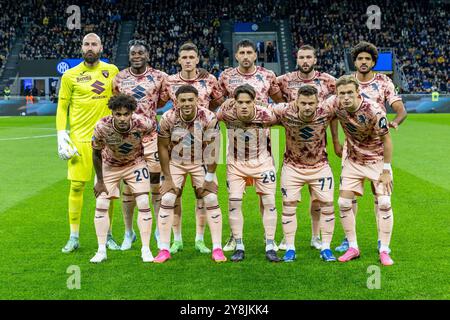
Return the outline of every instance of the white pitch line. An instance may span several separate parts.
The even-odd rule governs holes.
[[[34,136],[22,137],[10,138],[0,139],[0,141],[6,141],[21,140],[36,139],[40,138],[53,137],[57,135],[55,134],[51,134],[53,135],[44,135]]]
[[[13,128],[28,129],[35,130],[33,129],[44,130],[56,130],[56,128],[54,127],[50,128],[42,127],[28,127],[24,126],[26,127],[20,126],[0,126],[0,128],[4,129]]]

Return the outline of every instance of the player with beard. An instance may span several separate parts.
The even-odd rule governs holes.
[[[223,103],[224,99],[216,78],[212,75],[197,67],[200,61],[199,56],[199,50],[195,44],[189,42],[184,44],[179,48],[178,55],[178,61],[182,70],[178,73],[167,77],[163,84],[163,89],[160,99],[160,106],[164,105],[168,100],[172,100],[175,106],[177,102],[176,93],[179,88],[184,85],[190,85],[197,89],[198,93],[198,106],[214,110]],[[198,194],[196,194],[196,228],[195,249],[202,253],[209,253],[212,251],[204,244],[204,236],[206,221],[207,220],[205,207],[203,203],[203,198]],[[170,253],[174,254],[183,249],[182,233],[181,228],[182,224],[181,209],[181,198],[178,197],[175,205],[175,209],[173,225],[174,241],[170,249]]]
[[[112,95],[112,83],[115,76],[119,71],[116,66],[99,60],[103,49],[101,40],[97,34],[89,33],[83,38],[81,50],[84,61],[77,66],[66,71],[62,76],[56,117],[56,124],[58,139],[58,153],[60,158],[68,161],[68,177],[70,184],[68,207],[70,228],[70,237],[62,252],[67,253],[74,251],[79,247],[79,231],[84,189],[87,182],[91,180],[93,168],[91,141],[95,125],[100,118],[112,114],[107,105],[109,99]],[[110,225],[106,245],[109,249],[116,250],[121,249],[112,237]],[[69,117],[70,135],[66,130],[68,113]],[[111,204],[109,212],[111,222],[113,209]]]
[[[238,67],[234,68],[230,68],[223,71],[219,78],[219,83],[224,95],[230,98],[234,98],[234,92],[236,88],[242,85],[247,84],[254,88],[256,94],[255,99],[256,102],[268,103],[270,97],[275,103],[285,102],[282,93],[276,80],[276,76],[274,72],[263,67],[254,65],[257,59],[257,53],[255,44],[249,40],[241,40],[236,46],[235,58],[238,62]],[[236,247],[236,242],[231,232],[230,237],[224,247],[224,251],[233,251]],[[250,178],[247,182],[247,186],[254,184],[254,180]],[[261,197],[260,198],[260,213],[263,214],[263,207]],[[275,242],[274,246],[275,251],[279,250]]]
[[[324,73],[314,70],[317,63],[316,49],[309,45],[302,45],[297,52],[297,61],[298,71],[291,72],[278,77],[277,80],[281,90],[289,103],[297,99],[298,90],[301,86],[308,85],[314,86],[317,90],[319,103],[335,93],[335,85],[336,79],[328,73]],[[312,228],[311,247],[321,250],[320,227],[320,219],[321,215],[320,202],[317,200],[310,203],[310,213],[312,221]],[[286,243],[284,237],[279,246],[279,250],[286,250]],[[333,134],[337,132],[337,123],[333,123],[330,127]]]
[[[391,79],[387,76],[381,73],[377,73],[373,71],[378,59],[378,50],[373,44],[366,42],[360,42],[352,49],[351,54],[356,70],[354,74],[359,84],[359,93],[365,98],[374,102],[386,113],[386,104],[390,105],[396,114],[394,120],[389,122],[389,127],[397,130],[399,125],[405,120],[407,113],[403,103],[401,97],[396,94],[394,85]],[[336,251],[341,252],[347,251],[349,246],[348,240],[345,238],[341,245],[336,248]],[[344,153],[343,160],[345,160],[346,154],[346,144],[341,150],[339,142],[334,141],[335,149],[337,153]],[[377,199],[374,206],[379,236],[380,239],[379,217],[377,206],[378,206]],[[353,201],[353,211],[356,217],[357,209],[357,203],[356,198]],[[378,249],[382,243],[378,238]],[[372,184],[372,189],[374,188]]]
[[[145,116],[156,122],[157,108],[163,81],[168,76],[164,72],[154,69],[148,65],[149,59],[149,48],[145,41],[139,40],[131,40],[129,43],[129,59],[130,67],[123,70],[115,77],[113,84],[113,90],[114,94],[124,93],[135,98],[137,102],[136,114]],[[157,132],[153,130],[151,135],[144,137],[143,141],[144,145],[144,157],[146,161],[150,175],[151,198],[154,212],[156,217],[158,216],[160,200],[161,198],[159,191],[161,171],[157,149]],[[123,191],[123,210],[125,226],[125,233],[124,240],[121,246],[121,250],[128,250],[136,239],[136,235],[133,229],[133,214],[136,203],[129,186],[125,184]]]

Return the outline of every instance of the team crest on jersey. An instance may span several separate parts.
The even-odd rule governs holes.
[[[258,81],[263,82],[264,82],[263,78],[261,74],[256,74],[255,77]]]
[[[102,70],[102,73],[105,78],[108,78],[109,76],[109,71],[107,70]]]

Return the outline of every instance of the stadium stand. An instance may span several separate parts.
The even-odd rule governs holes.
[[[66,27],[66,17],[60,14],[70,5],[70,1],[44,1],[33,0],[16,3],[0,4],[0,8],[5,12],[12,12],[0,18],[0,64],[7,54],[13,38],[23,19],[28,19],[23,14],[29,14],[30,25],[19,59],[35,59],[60,58],[78,56],[82,35],[90,31],[97,32],[102,38],[104,46],[104,57],[114,60],[113,54],[118,41],[121,20],[136,20],[134,38],[146,40],[150,46],[151,65],[170,74],[177,71],[177,51],[180,44],[191,40],[201,49],[201,67],[217,74],[223,68],[225,57],[234,55],[227,51],[220,38],[221,20],[244,21],[276,21],[280,19],[289,19],[294,50],[292,54],[294,58],[296,49],[303,44],[310,44],[318,48],[319,70],[338,76],[345,74],[344,51],[362,40],[371,42],[380,47],[393,47],[407,80],[410,93],[427,93],[437,89],[442,93],[450,92],[449,72],[449,44],[450,33],[449,4],[437,1],[425,2],[409,2],[382,0],[376,2],[382,10],[382,30],[368,30],[366,26],[367,16],[367,3],[358,1],[302,0],[252,0],[248,1],[228,0],[209,0],[187,1],[178,0],[160,1],[128,1],[108,0],[82,1],[83,29],[70,31]],[[32,9],[24,10],[25,6],[31,5]]]

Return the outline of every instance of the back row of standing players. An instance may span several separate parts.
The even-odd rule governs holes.
[[[112,66],[98,61],[101,50],[100,38],[91,33],[83,39],[83,50],[84,63],[63,75],[57,121],[60,155],[69,160],[69,179],[71,183],[69,198],[69,215],[71,223],[71,237],[62,252],[70,252],[79,247],[78,231],[81,206],[73,201],[76,190],[82,196],[85,182],[89,181],[93,162],[79,156],[81,150],[88,154],[88,144],[80,144],[75,131],[77,122],[84,123],[71,109],[71,136],[64,136],[61,119],[67,115],[65,104],[74,105],[74,94],[64,92],[64,80],[71,72],[77,76],[77,81],[95,71],[105,78],[101,81],[94,76],[86,81],[89,88],[85,91],[109,90],[106,78],[113,79],[110,90],[117,94],[122,93],[135,97],[137,104],[136,113],[156,121],[156,110],[170,100],[178,104],[176,93],[181,86],[188,85],[196,88],[196,93],[186,91],[180,98],[194,94],[198,102],[198,107],[217,111],[218,118],[226,123],[229,129],[255,128],[267,133],[275,118],[286,127],[286,151],[282,174],[283,213],[282,218],[284,237],[279,247],[286,250],[283,261],[293,261],[295,257],[296,206],[300,198],[300,188],[305,184],[309,184],[311,195],[312,238],[311,245],[321,250],[321,257],[326,261],[336,261],[329,247],[334,227],[333,193],[334,185],[325,150],[325,134],[327,125],[331,122],[334,148],[338,156],[342,156],[354,166],[347,165],[348,183],[343,175],[339,200],[341,219],[347,237],[337,250],[346,252],[339,260],[347,261],[360,256],[355,231],[356,195],[362,195],[361,184],[365,177],[372,180],[376,195],[375,208],[378,228],[380,259],[383,264],[388,265],[393,263],[389,255],[389,244],[393,220],[390,204],[390,189],[378,190],[380,177],[387,178],[382,174],[390,171],[390,160],[383,166],[384,137],[389,136],[387,126],[395,128],[405,119],[406,113],[400,97],[396,95],[391,80],[386,76],[372,71],[377,59],[376,47],[368,43],[359,43],[353,50],[353,59],[357,70],[353,76],[356,85],[343,81],[342,89],[359,86],[358,107],[351,113],[338,111],[341,99],[336,96],[336,79],[329,74],[318,72],[314,68],[317,63],[315,49],[309,46],[302,46],[297,53],[298,70],[277,78],[273,72],[256,65],[256,50],[254,44],[246,40],[237,44],[235,57],[240,66],[225,70],[218,79],[196,68],[199,62],[197,46],[188,43],[179,48],[179,61],[182,72],[169,76],[148,66],[149,49],[143,41],[131,41],[129,47],[130,67],[115,75],[117,68],[105,77],[105,68]],[[227,176],[229,192],[229,220],[232,233],[224,248],[225,252],[234,250],[231,261],[244,260],[242,197],[246,185],[254,184],[260,196],[260,208],[265,229],[266,257],[271,261],[278,261],[274,239],[276,223],[275,194],[275,170],[273,163],[265,161],[264,167],[227,158]],[[160,183],[161,168],[159,163],[157,134],[154,130],[150,135],[143,138],[144,157],[148,165],[153,207],[157,218],[173,217],[165,226],[159,245],[160,251],[154,262],[164,262],[183,247],[181,232],[181,192],[188,169],[184,164],[176,169],[176,196],[161,202]],[[212,251],[205,245],[203,237],[206,221],[210,222],[213,239],[213,260],[224,261],[218,228],[213,224],[221,224],[220,210],[216,204],[217,199],[205,193],[214,194],[214,177],[208,174],[208,168],[196,179],[192,179],[197,195],[195,248],[204,254]],[[127,250],[136,239],[132,226],[134,208],[137,204],[139,211],[138,224],[141,229],[148,211],[130,187],[126,185],[123,191],[123,211],[126,231],[122,245],[118,247],[111,234],[111,222],[104,224],[99,241],[100,247],[92,262],[100,262],[106,259],[106,248]],[[165,141],[177,125],[189,130],[176,107],[161,117],[159,140],[168,148],[169,140]],[[142,258],[146,261],[154,260],[148,248],[149,235],[141,230],[143,245]],[[337,115],[347,136],[343,151],[337,135]],[[385,119],[385,102],[390,104],[397,115],[391,123]],[[97,208],[96,219],[108,217],[104,212],[108,206],[103,203]],[[167,236],[167,225],[172,225],[175,240],[169,249],[170,231]],[[304,88],[302,95],[298,96],[299,88],[310,84],[317,92]],[[246,84],[251,86],[236,96],[236,88]],[[89,177],[75,177],[74,172],[89,172]],[[260,107],[269,102],[269,97],[279,105]],[[235,98],[236,102],[224,104],[225,97]],[[163,176],[175,175],[171,166]],[[249,111],[255,118],[243,121]],[[162,191],[167,193],[167,182],[163,182]],[[118,152],[124,154],[128,149],[122,146]],[[243,106],[253,103],[254,107],[246,110]],[[92,130],[95,123],[82,126]],[[271,160],[270,141],[267,156]],[[203,183],[208,176],[206,190]],[[351,98],[351,89],[345,96]],[[78,90],[72,86],[71,92]]]

